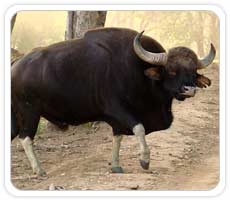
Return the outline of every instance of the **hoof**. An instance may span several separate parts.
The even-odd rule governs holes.
[[[149,168],[149,162],[146,162],[142,160],[140,160],[140,164],[143,169],[148,170]]]
[[[113,173],[124,173],[122,168],[120,167],[113,167],[111,168],[112,172]]]

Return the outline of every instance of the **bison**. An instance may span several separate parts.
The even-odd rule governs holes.
[[[168,52],[154,39],[130,29],[118,28],[104,28],[88,31],[83,38],[66,41],[35,50],[14,63],[11,70],[12,116],[12,123],[11,140],[18,136],[20,140],[34,172],[39,175],[45,174],[34,152],[32,143],[37,129],[40,117],[43,117],[56,124],[77,125],[91,121],[105,121],[112,127],[113,135],[112,158],[112,173],[119,173],[123,172],[119,162],[119,151],[122,135],[136,135],[140,146],[140,163],[143,169],[149,169],[150,157],[150,151],[146,142],[145,135],[155,131],[168,129],[173,121],[173,117],[171,109],[174,98],[180,101],[195,95],[196,87],[203,88],[208,86],[212,83],[208,78],[198,73],[197,71],[210,65],[214,59],[216,50],[212,44],[208,55],[202,59],[198,59],[197,55],[190,49],[185,47],[177,47],[169,49]]]

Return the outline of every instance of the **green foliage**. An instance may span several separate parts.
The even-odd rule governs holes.
[[[45,119],[41,118],[38,125],[37,131],[37,135],[41,135],[44,131],[46,128],[46,123],[47,121]]]

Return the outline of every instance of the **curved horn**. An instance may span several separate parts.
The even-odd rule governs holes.
[[[211,42],[211,47],[208,55],[202,59],[200,61],[199,59],[199,64],[198,69],[202,69],[206,67],[212,63],[215,57],[216,53],[216,51],[214,46]]]
[[[144,31],[140,32],[142,33],[138,33],[134,39],[133,44],[134,50],[138,57],[144,61],[149,63],[152,64],[165,65],[167,62],[167,53],[154,53],[147,51],[141,46],[140,39]]]

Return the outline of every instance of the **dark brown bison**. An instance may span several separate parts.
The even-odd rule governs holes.
[[[136,135],[140,145],[140,164],[145,169],[149,169],[150,153],[144,136],[152,132],[169,128],[173,120],[171,109],[173,98],[181,101],[194,96],[196,91],[196,87],[202,88],[210,85],[211,81],[206,77],[197,73],[199,69],[204,68],[211,64],[215,56],[215,49],[212,44],[209,54],[203,59],[198,59],[196,54],[191,49],[184,47],[175,47],[166,52],[162,46],[155,40],[129,29],[113,28],[105,28],[87,32],[83,38],[59,43],[33,51],[14,63],[12,69],[12,139],[18,134],[34,172],[40,175],[45,173],[41,167],[34,153],[32,143],[41,116],[56,124],[78,125],[90,121],[105,121],[113,128],[112,172],[122,172],[119,162],[119,149],[122,135]]]

